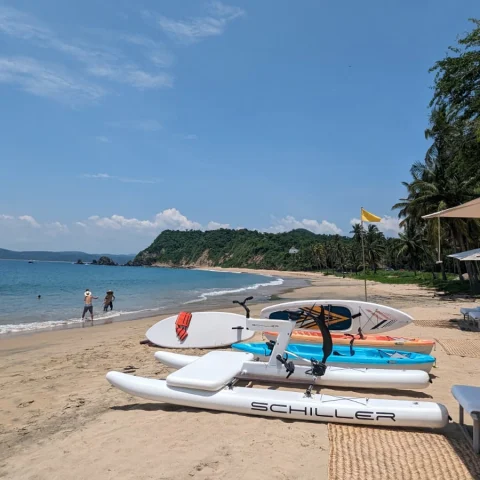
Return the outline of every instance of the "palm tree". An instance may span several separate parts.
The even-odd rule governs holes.
[[[313,259],[313,263],[315,267],[321,269],[327,266],[327,257],[326,250],[324,244],[320,243],[319,243],[312,245],[311,250]]]
[[[377,226],[369,224],[365,237],[365,252],[368,264],[373,268],[375,275],[379,265],[381,257],[384,252],[385,248],[385,238],[383,233],[379,231]]]
[[[357,224],[353,224],[352,228],[354,228],[348,233],[352,233],[353,234],[353,238],[357,243],[361,243],[362,236],[365,232],[365,230],[360,223],[355,223]]]
[[[357,275],[359,267],[362,265],[362,257],[361,250],[358,245],[354,244],[350,244],[347,253],[347,261],[350,268],[354,271],[355,275]]]
[[[406,257],[407,260],[410,267],[414,272],[415,277],[418,269],[419,269],[421,260],[425,257],[425,250],[424,239],[421,233],[414,223],[410,221],[407,222],[403,233],[399,233],[399,238],[396,243],[396,251],[397,257],[402,256]]]

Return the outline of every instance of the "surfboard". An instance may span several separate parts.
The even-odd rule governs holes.
[[[249,339],[256,333],[250,330],[246,330],[246,319],[244,315],[221,312],[192,312],[190,322],[186,331],[187,335],[183,340],[177,335],[176,324],[178,315],[172,316],[158,322],[148,329],[146,333],[146,338],[152,343],[161,347],[172,348],[212,348],[226,346]],[[241,329],[236,329],[236,327],[244,327]]]
[[[308,314],[319,315],[323,305],[327,325],[331,331],[357,334],[360,327],[363,333],[377,333],[391,331],[403,327],[413,321],[412,317],[404,312],[390,307],[369,302],[349,300],[305,300],[282,303],[264,308],[261,312],[261,318],[284,320],[288,319],[296,322],[295,329],[309,329],[318,330],[316,323]]]

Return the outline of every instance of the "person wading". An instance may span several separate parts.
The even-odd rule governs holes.
[[[84,321],[85,316],[87,312],[90,312],[92,324],[93,326],[93,307],[92,300],[94,299],[98,299],[98,297],[93,296],[89,289],[86,289],[86,290],[84,294],[84,308],[82,316],[82,321]]]
[[[107,312],[108,308],[109,306],[111,311],[112,309],[113,311],[113,302],[115,299],[114,293],[112,290],[108,290],[104,299],[104,312]]]

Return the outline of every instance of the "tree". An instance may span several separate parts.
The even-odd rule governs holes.
[[[480,120],[479,116],[480,108],[480,20],[470,19],[474,26],[472,31],[459,39],[457,47],[449,47],[449,54],[443,59],[436,62],[430,71],[436,72],[434,94],[429,106],[444,109],[449,123],[461,122],[465,129],[473,131],[480,139]]]
[[[379,231],[377,226],[370,224],[368,227],[365,237],[365,253],[368,265],[374,270],[374,274],[376,274],[380,261],[385,249],[385,238],[383,233]]]
[[[321,269],[327,266],[327,257],[325,248],[324,244],[320,243],[315,243],[317,244],[312,245],[311,250],[313,259],[313,263],[314,265],[317,269]]]
[[[349,232],[353,234],[353,238],[357,243],[361,243],[362,236],[365,232],[365,230],[360,223],[354,223],[353,226],[352,230]]]
[[[424,240],[424,263],[431,264],[433,275],[435,267],[435,253],[439,236],[443,239],[442,249],[464,250],[478,247],[480,236],[480,225],[477,220],[453,218],[423,221],[422,216],[441,210],[457,206],[478,197],[480,193],[480,171],[479,167],[480,151],[480,20],[470,19],[474,25],[473,30],[458,40],[458,46],[450,47],[446,57],[435,63],[430,71],[435,72],[433,97],[430,103],[431,112],[428,127],[425,132],[425,137],[432,142],[425,155],[424,160],[415,162],[410,171],[413,180],[403,183],[407,191],[406,197],[400,200],[393,208],[399,210],[398,215],[406,229],[400,240],[401,256],[406,258],[411,266],[413,261],[418,269],[414,244],[418,244],[420,233]],[[470,278],[476,278],[476,270],[478,266],[465,265]],[[442,275],[446,278],[443,262]]]
[[[416,226],[414,222],[407,222],[403,233],[399,233],[399,238],[396,243],[396,252],[397,256],[403,256],[407,259],[409,266],[414,272],[415,275],[420,266],[422,260],[425,256],[424,240],[422,234]]]
[[[360,246],[357,244],[350,244],[348,247],[347,259],[347,263],[349,268],[354,271],[355,275],[357,274],[360,266],[362,266],[362,254]]]

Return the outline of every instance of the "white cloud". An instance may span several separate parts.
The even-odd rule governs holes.
[[[96,136],[95,138],[98,142],[105,143],[110,143],[110,141],[108,137],[104,136]]]
[[[187,134],[182,137],[186,140],[197,140],[198,138],[199,137],[195,134]]]
[[[101,179],[108,179],[112,178],[109,174],[103,173],[99,173],[97,174],[83,174],[82,176],[86,178]]]
[[[166,68],[171,67],[175,60],[175,56],[162,44],[157,42],[146,36],[137,34],[127,34],[120,37],[125,41],[133,45],[144,47],[146,51],[145,56],[155,65],[159,67]]]
[[[56,221],[57,222],[47,223],[44,226],[46,235],[53,236],[55,236],[59,234],[67,234],[70,232],[68,227],[66,225]]]
[[[31,216],[27,215],[22,215],[24,216],[18,216],[19,220],[26,222],[31,225],[31,226],[36,228],[40,228],[40,224]]]
[[[153,220],[142,220],[135,218],[129,218],[119,215],[113,215],[110,217],[100,217],[96,215],[90,217],[87,219],[95,225],[100,227],[118,230],[123,229],[133,229],[139,231],[149,231],[147,230],[161,231],[167,229],[180,230],[197,229],[201,229],[201,224],[190,220],[173,207],[156,214]]]
[[[49,38],[50,34],[49,30],[34,21],[30,16],[13,8],[4,6],[0,6],[0,31],[8,35],[24,39],[33,39],[31,38],[45,39]]]
[[[209,11],[214,15],[225,18],[229,20],[233,20],[234,19],[245,15],[245,11],[239,7],[232,6],[226,5],[219,1],[212,1],[209,6]]]
[[[171,74],[164,72],[153,74],[140,69],[133,65],[116,65],[105,63],[89,65],[87,71],[94,76],[106,78],[113,81],[129,84],[132,86],[142,90],[167,87],[173,87],[173,77]]]
[[[317,220],[309,219],[298,220],[292,216],[287,216],[281,219],[273,219],[275,224],[266,230],[274,233],[281,232],[286,232],[295,229],[299,229],[301,228],[309,230],[317,234],[341,234],[342,231],[336,224],[323,220],[319,223]]]
[[[399,232],[403,232],[403,228],[399,226],[400,219],[386,215],[383,217],[381,217],[381,221],[373,223],[372,224],[377,226],[379,230],[388,236],[398,236]],[[350,224],[352,225],[361,223],[361,220],[357,218],[350,219]],[[369,224],[369,222],[365,222],[364,226]]]
[[[65,71],[61,67],[54,65],[47,65],[40,63],[34,59],[26,57],[0,57],[0,83],[7,83],[17,85],[24,90],[34,95],[49,98],[72,105],[95,101],[99,99],[107,93],[104,89],[83,80],[77,76],[73,76]]]
[[[219,1],[211,2],[208,10],[211,16],[198,17],[185,20],[175,20],[162,15],[153,15],[147,11],[143,14],[150,17],[152,16],[156,17],[156,22],[165,33],[172,38],[180,43],[187,44],[191,44],[211,36],[217,36],[223,34],[229,22],[246,14],[242,8],[225,5]]]
[[[224,228],[230,228],[230,224],[226,223],[224,224],[213,221],[210,221],[207,225],[206,230],[214,230]]]
[[[80,63],[89,75],[128,85],[141,90],[173,87],[173,75],[158,68],[168,66],[173,60],[164,47],[150,39],[136,35],[128,35],[110,34],[109,42],[118,46],[118,40],[124,40],[140,48],[145,49],[153,70],[149,71],[139,67],[122,52],[117,47],[113,48],[95,41],[88,43],[83,41],[73,43],[62,40],[50,29],[32,16],[10,7],[0,6],[0,34],[23,40],[43,49],[57,51]],[[72,97],[70,104],[94,100],[106,94],[106,89],[96,85],[92,85],[81,79],[81,75],[72,70],[72,66],[63,69],[42,62],[36,55],[35,59],[22,57],[12,58],[3,58],[3,63],[0,67],[0,82],[18,84],[26,91],[32,94],[57,99],[64,99],[68,96]]]
[[[99,173],[95,174],[83,174],[82,177],[87,178],[95,179],[114,180],[124,183],[129,183],[150,184],[156,184],[161,182],[162,180],[157,178],[145,179],[132,178],[128,177],[113,176],[106,173]]]
[[[76,223],[75,221],[75,225],[77,225],[83,228],[85,228],[88,226],[85,223],[77,221]]]
[[[14,220],[14,217],[10,215],[1,214],[0,216],[0,220]]]
[[[400,220],[397,218],[386,215],[386,216],[382,217],[381,222],[379,222],[379,229],[386,234],[398,236],[399,232],[403,231],[403,228],[399,226]]]

